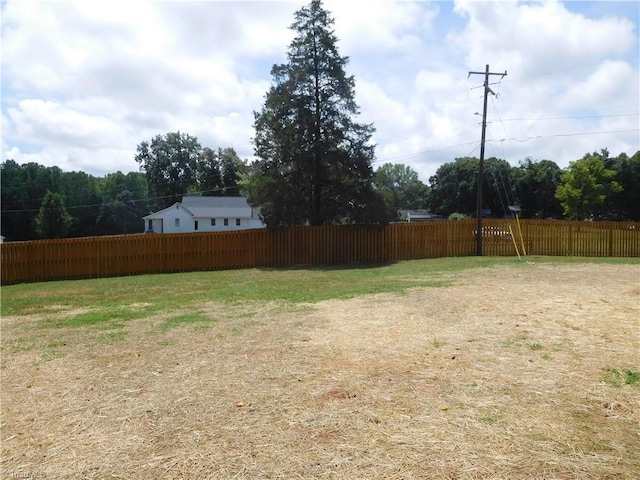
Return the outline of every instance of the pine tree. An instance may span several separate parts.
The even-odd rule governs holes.
[[[359,113],[355,100],[355,82],[353,76],[347,76],[344,69],[349,58],[340,56],[336,45],[337,39],[332,28],[334,22],[319,0],[315,0],[297,12],[291,29],[297,33],[288,50],[288,63],[276,65],[272,68],[273,83],[266,95],[263,109],[255,114],[255,153],[258,158],[244,183],[250,203],[260,208],[263,219],[269,227],[276,228],[299,224],[372,223],[383,223],[389,219],[383,199],[372,187],[374,148],[370,141],[374,128],[370,125],[356,123],[352,118]]]

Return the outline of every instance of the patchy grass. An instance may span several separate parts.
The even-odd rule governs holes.
[[[640,371],[635,371],[628,369],[619,369],[609,366],[604,369],[603,381],[611,385],[618,387],[625,385],[640,385]]]
[[[318,267],[287,269],[256,269],[150,275],[2,286],[1,316],[10,316],[69,311],[90,306],[91,310],[102,311],[105,316],[115,311],[121,315],[127,314],[132,318],[173,310],[178,305],[187,307],[197,303],[208,302],[231,304],[243,304],[248,300],[253,302],[312,303],[331,299],[352,298],[365,294],[386,293],[402,293],[411,288],[428,287],[445,287],[451,284],[452,277],[466,271],[482,268],[505,267],[522,269],[537,265],[578,265],[586,263],[603,264],[639,264],[640,259],[628,258],[621,259],[566,257],[526,257],[526,263],[511,257],[461,257],[453,258],[406,261],[388,264],[369,264],[329,267]]]
[[[472,258],[413,262],[348,269],[259,270],[168,275],[3,287],[1,384],[3,404],[0,452],[2,471],[16,476],[38,471],[51,478],[369,478],[373,479],[440,478],[467,480],[484,478],[635,479],[640,468],[638,389],[640,378],[636,337],[640,322],[637,263],[523,261]],[[234,291],[252,296],[241,301]]]
[[[216,322],[216,319],[204,314],[196,312],[197,313],[189,313],[170,317],[161,323],[157,328],[161,331],[165,331],[174,328],[197,324],[211,324]]]

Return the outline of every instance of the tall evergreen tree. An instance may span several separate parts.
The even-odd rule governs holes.
[[[336,45],[337,39],[332,28],[334,22],[319,0],[313,0],[310,4],[297,11],[291,29],[297,34],[288,49],[288,63],[276,65],[272,68],[273,85],[267,93],[262,111],[255,113],[255,152],[258,157],[244,183],[250,203],[261,208],[261,214],[267,226],[275,228],[307,223],[314,225],[337,223],[382,223],[388,218],[383,199],[372,187],[374,148],[370,141],[373,126],[357,123],[351,118],[359,113],[355,100],[355,77],[346,75],[344,68],[349,58],[340,56]]]

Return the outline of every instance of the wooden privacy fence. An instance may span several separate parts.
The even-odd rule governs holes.
[[[357,262],[384,262],[425,258],[476,255],[476,220],[392,224],[380,229],[345,226],[296,227],[282,232],[273,232],[263,229],[223,232],[207,232],[184,234],[143,234],[5,243],[0,245],[1,275],[2,284],[170,272],[280,266],[346,264]],[[519,224],[514,220],[484,220],[483,225],[483,254],[489,256],[507,256],[525,253],[529,255],[640,257],[640,222],[584,222],[521,220]]]

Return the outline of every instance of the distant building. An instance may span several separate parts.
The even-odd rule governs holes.
[[[146,233],[182,233],[241,230],[265,227],[258,215],[258,210],[250,206],[245,197],[197,196],[184,196],[181,202],[177,202],[169,207],[144,217]]]
[[[401,210],[400,214],[404,221],[411,223],[432,221],[439,220],[443,220],[443,217],[433,214],[427,210]]]

